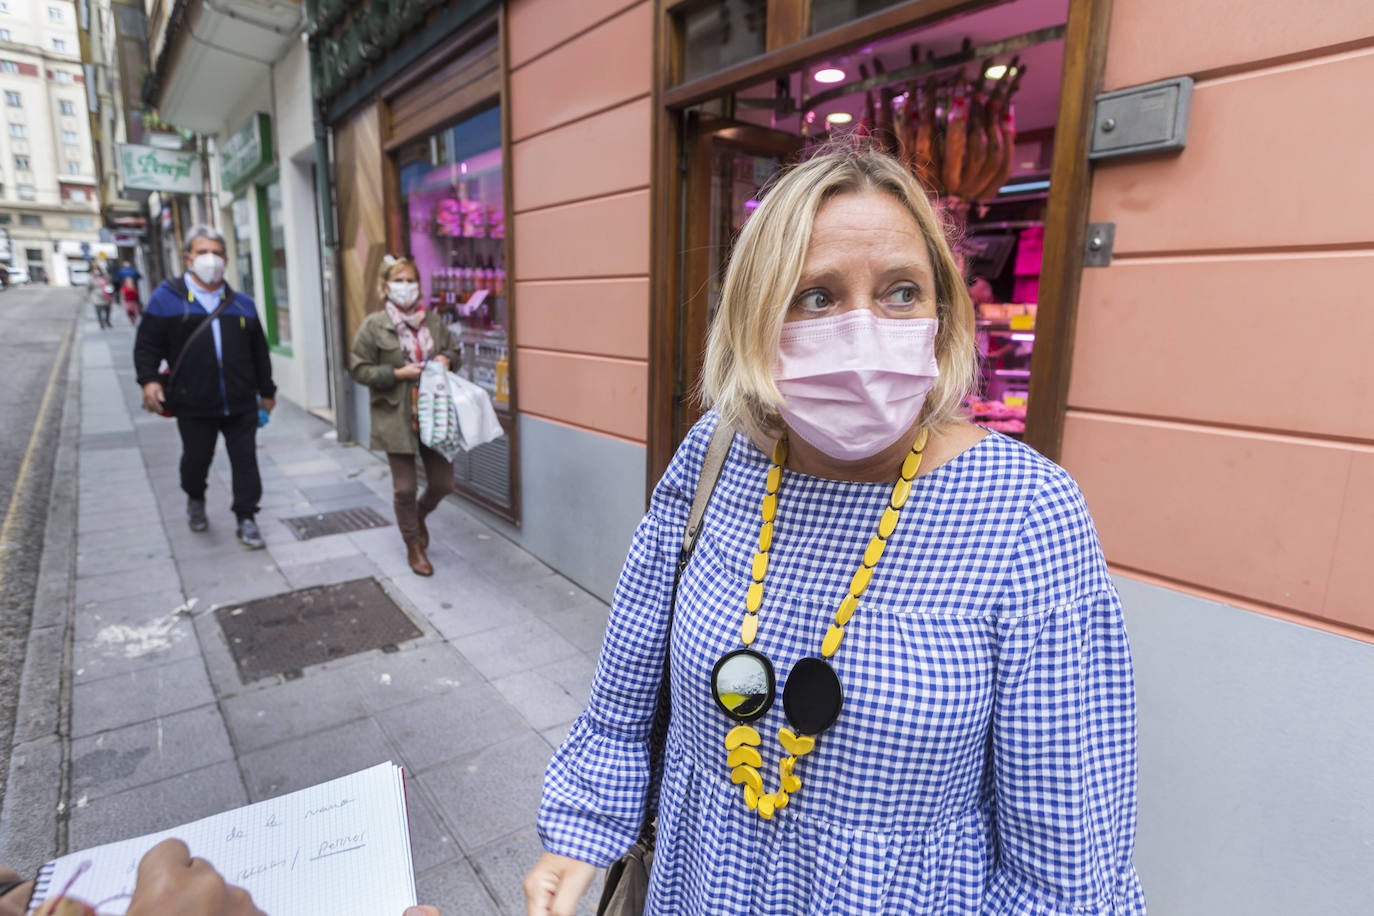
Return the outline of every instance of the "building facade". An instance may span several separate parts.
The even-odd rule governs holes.
[[[0,227],[7,231],[10,242],[7,266],[25,268],[33,281],[62,285],[87,282],[85,255],[97,253],[99,221],[98,193],[89,124],[87,88],[79,51],[76,9],[70,0],[10,0],[0,4],[0,85],[5,123],[0,132]]]
[[[1374,839],[1374,791],[1362,774],[1374,737],[1359,698],[1374,695],[1374,620],[1369,609],[1374,531],[1374,436],[1363,285],[1374,281],[1365,171],[1360,169],[1359,85],[1371,64],[1374,11],[1349,3],[1320,16],[1291,3],[1224,0],[1204,5],[1154,0],[774,0],[349,4],[309,3],[318,99],[330,144],[343,343],[376,301],[375,274],[386,251],[416,254],[431,303],[451,314],[509,432],[503,452],[473,456],[463,494],[540,558],[594,592],[608,596],[645,496],[697,411],[692,394],[720,267],[757,191],[775,170],[846,122],[889,131],[933,85],[935,105],[965,82],[1000,119],[982,134],[1006,152],[988,185],[935,176],[943,210],[958,222],[972,279],[986,282],[978,317],[986,385],[970,412],[1061,462],[1081,482],[1125,602],[1137,667],[1142,750],[1138,865],[1154,910],[1170,913],[1357,912],[1374,894],[1360,857]],[[1097,105],[1101,93],[1141,87],[1143,117],[1186,90],[1155,83],[1192,80],[1185,142],[1159,154],[1089,158],[1111,144]],[[483,290],[494,311],[468,308]]]
[[[131,144],[140,145],[155,142],[161,147],[176,151],[189,143],[189,138],[164,128],[146,112],[141,101],[141,79],[148,66],[146,19],[142,0],[89,0],[78,5],[79,35],[90,104],[89,120],[96,172],[103,241],[114,246],[117,259],[131,263],[143,278],[141,292],[146,299],[159,264],[148,257],[156,248],[156,223],[148,217],[150,190],[126,186],[121,168],[121,151]]]
[[[274,376],[282,396],[312,411],[332,417],[315,194],[315,142],[308,48],[301,38],[306,25],[301,3],[246,0],[229,6],[208,2],[146,3],[152,66],[143,88],[143,99],[167,123],[198,135],[208,176],[208,193],[159,202],[158,216],[177,241],[190,222],[210,222],[228,238],[229,281],[254,297],[262,316],[272,354]]]

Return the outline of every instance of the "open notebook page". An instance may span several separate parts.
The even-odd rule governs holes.
[[[66,855],[43,867],[34,897],[33,909],[48,895],[57,895],[76,874],[68,895],[93,905],[101,916],[123,916],[135,885],[138,861],[157,842],[174,837],[185,841],[192,855],[208,860],[229,882],[248,889],[258,907],[271,916],[397,916],[416,902],[402,770],[390,762],[273,799],[195,821],[183,826]]]

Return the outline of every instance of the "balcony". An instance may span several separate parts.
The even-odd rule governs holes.
[[[165,122],[202,133],[213,134],[223,129],[231,110],[255,83],[267,77],[267,67],[283,56],[298,39],[306,24],[301,3],[294,0],[176,0],[163,26],[153,22],[156,53],[155,64],[143,87],[143,100],[156,108]]]

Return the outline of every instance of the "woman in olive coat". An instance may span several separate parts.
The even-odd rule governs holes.
[[[427,310],[420,298],[418,271],[410,258],[385,256],[379,284],[384,308],[365,317],[351,347],[350,371],[354,380],[370,389],[371,449],[386,451],[393,479],[394,507],[397,523],[406,545],[409,565],[417,575],[430,576],[434,570],[426,554],[429,538],[425,518],[454,487],[453,464],[419,441],[416,406],[419,380],[424,364],[431,360],[455,370],[460,362],[459,346],[439,314]],[[416,454],[424,463],[426,482],[424,493],[418,497]]]

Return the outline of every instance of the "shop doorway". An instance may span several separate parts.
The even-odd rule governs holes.
[[[685,206],[683,262],[680,270],[683,279],[679,365],[692,370],[685,374],[675,402],[675,433],[679,441],[701,414],[695,387],[704,354],[706,333],[718,305],[723,274],[735,237],[757,201],[759,191],[775,173],[799,154],[802,145],[796,135],[729,117],[720,117],[696,111],[687,113],[687,145],[689,152],[681,190]]]
[[[974,421],[1028,442],[1055,457],[1067,383],[1067,352],[1082,260],[1067,254],[1080,247],[1086,226],[1087,159],[1082,150],[1105,45],[1103,0],[1015,0],[982,4],[949,4],[958,14],[931,16],[931,4],[907,3],[673,87],[664,96],[681,150],[680,197],[662,210],[675,220],[662,232],[680,272],[665,315],[681,336],[673,390],[686,396],[672,407],[674,447],[700,411],[695,394],[704,343],[730,242],[750,200],[748,184],[761,185],[772,169],[802,156],[836,135],[856,134],[902,158],[926,185],[936,209],[945,215],[977,307],[981,386],[967,408]],[[671,456],[664,438],[652,435],[651,477]],[[669,28],[665,32],[690,45],[692,35]]]

